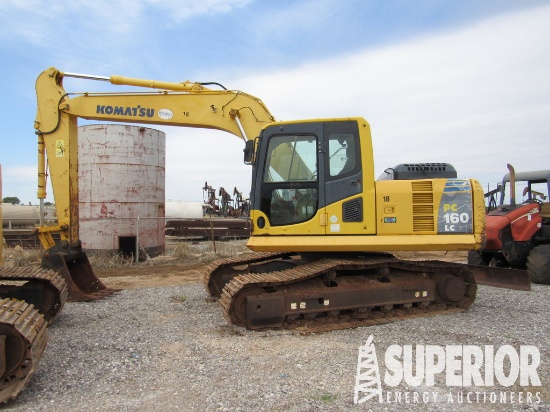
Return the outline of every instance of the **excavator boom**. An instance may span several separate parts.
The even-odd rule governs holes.
[[[177,83],[131,78],[119,76],[104,77],[61,72],[54,68],[49,68],[40,75],[36,81],[37,103],[37,113],[35,127],[38,138],[38,197],[42,205],[46,195],[46,164],[48,165],[59,223],[55,226],[40,226],[36,229],[40,240],[45,250],[42,263],[44,267],[58,271],[63,275],[69,285],[69,297],[73,300],[83,300],[98,299],[115,291],[106,287],[94,274],[86,255],[82,250],[79,235],[78,168],[77,119],[106,120],[117,122],[150,124],[217,129],[230,133],[246,141],[254,139],[264,125],[274,122],[274,118],[260,99],[240,91],[222,89],[213,91],[201,84],[189,82]],[[138,92],[95,93],[87,92],[67,92],[62,85],[65,77],[73,77],[95,81],[108,81],[115,85],[125,85],[143,88]],[[52,233],[60,233],[60,241],[55,242]],[[142,89],[156,89],[151,91]]]

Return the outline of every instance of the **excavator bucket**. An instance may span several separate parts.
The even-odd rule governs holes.
[[[474,275],[477,284],[485,285],[504,288],[529,291],[531,286],[530,277],[526,270],[522,270],[485,266],[471,265],[467,265]]]
[[[110,295],[119,291],[119,289],[108,288],[95,274],[91,266],[86,253],[82,251],[74,252],[68,254],[60,252],[54,253],[46,253],[42,261],[42,266],[55,270],[65,279],[68,289],[68,301],[87,301],[100,299]]]

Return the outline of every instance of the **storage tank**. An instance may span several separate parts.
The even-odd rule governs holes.
[[[2,226],[9,229],[16,228],[31,228],[40,222],[40,213],[39,206],[31,205],[22,205],[20,204],[2,203],[3,212],[2,221]],[[53,206],[45,206],[44,211],[45,223],[48,224],[53,223],[57,220],[55,209]]]
[[[145,250],[151,257],[164,253],[165,246],[164,227],[165,205],[165,134],[161,131],[145,127],[113,124],[79,126],[79,198],[80,236],[83,248],[88,252],[106,251],[134,255],[137,246]]]
[[[2,206],[3,209],[2,224],[4,228],[23,227],[32,227],[39,222],[40,217],[39,208],[38,206],[24,205],[16,205],[8,203],[3,203]]]
[[[203,204],[199,202],[166,201],[165,206],[165,216],[166,220],[187,219],[199,219],[203,217]]]

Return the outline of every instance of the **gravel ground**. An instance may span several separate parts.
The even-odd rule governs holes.
[[[203,286],[193,285],[126,290],[97,302],[67,304],[58,320],[49,329],[50,340],[34,377],[18,398],[0,409],[14,411],[205,411],[282,411],[453,410],[550,410],[549,286],[534,285],[530,293],[480,286],[476,303],[465,313],[411,320],[377,326],[309,335],[285,332],[253,332],[231,326],[226,323],[217,304],[206,302]],[[537,370],[542,387],[501,386],[462,388],[445,387],[445,374],[438,375],[434,386],[407,387],[404,383],[394,389],[383,382],[384,404],[373,398],[362,404],[354,405],[354,391],[359,347],[373,334],[382,378],[385,370],[384,354],[389,345],[495,345],[495,350],[502,345],[534,345],[540,350],[541,363]],[[507,402],[467,401],[467,392],[496,393],[507,392]],[[532,392],[534,403],[519,402],[517,392]],[[461,404],[458,398],[458,392],[465,393]],[[430,399],[424,403],[423,395],[430,393]],[[510,402],[510,392],[515,392],[514,402]],[[419,402],[414,401],[414,392],[420,396]],[[454,403],[449,402],[448,393],[453,395]],[[401,403],[395,401],[400,392]]]

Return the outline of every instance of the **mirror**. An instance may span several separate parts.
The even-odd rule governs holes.
[[[246,140],[244,151],[243,149],[244,155],[244,163],[247,164],[252,164],[254,161],[254,152],[255,140],[248,140],[247,142]]]

